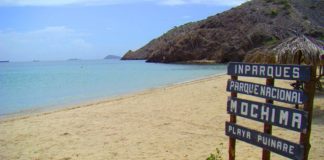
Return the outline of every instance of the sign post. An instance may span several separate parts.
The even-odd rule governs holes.
[[[307,160],[310,147],[309,141],[311,129],[313,102],[315,89],[316,73],[316,67],[303,65],[282,65],[260,64],[238,63],[229,63],[228,68],[228,73],[231,77],[227,84],[227,91],[231,92],[231,97],[229,97],[227,104],[227,111],[230,115],[230,121],[226,123],[226,135],[229,136],[229,160],[235,160],[235,143],[237,139],[263,148],[262,155],[262,160],[269,160],[271,151],[291,159],[302,160]],[[300,139],[299,143],[292,142],[276,137],[272,135],[272,125],[278,126],[284,128],[298,132],[300,132]],[[263,133],[258,131],[247,128],[236,124],[236,116],[239,116],[264,123]],[[294,80],[302,82],[305,86],[305,90],[280,88],[274,86],[275,79]],[[238,80],[238,76],[257,77],[262,77],[267,79],[265,85],[241,81]],[[263,98],[265,98],[265,103],[256,102],[237,98],[237,93],[245,94]],[[273,101],[278,101],[295,105],[304,104],[304,110],[273,105]]]
[[[263,149],[262,154],[262,160],[270,160],[270,151],[269,151],[265,149]],[[272,133],[272,125],[265,123],[264,124],[264,133],[266,133],[271,135]],[[270,86],[274,86],[274,79],[270,78],[267,78],[266,81],[266,85]],[[271,104],[273,104],[273,100],[271,99],[266,99],[266,103]]]
[[[231,138],[230,136],[229,143],[229,160],[235,160],[235,148],[236,140],[235,138]],[[235,114],[231,114],[230,117],[230,122],[232,123],[236,123],[236,116]],[[231,97],[236,98],[237,96],[237,92],[231,92]],[[238,80],[238,77],[236,76],[231,76],[231,80],[236,81]]]
[[[307,102],[305,103],[304,107],[304,111],[308,112],[308,123],[307,132],[305,133],[301,133],[300,136],[300,144],[304,145],[305,147],[304,156],[304,160],[307,160],[308,158],[309,151],[311,147],[310,142],[309,144],[310,139],[311,127],[312,122],[313,104],[315,91],[316,75],[316,67],[314,66],[311,67],[310,78],[311,78],[310,81],[305,84],[305,93],[310,97],[312,97],[313,98],[309,98]]]

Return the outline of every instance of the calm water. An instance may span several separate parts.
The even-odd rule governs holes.
[[[190,65],[158,64],[146,63],[143,61],[130,61],[108,60],[97,60],[95,61],[72,61],[50,62],[26,62],[0,63],[0,115],[13,113],[27,110],[79,103],[127,93],[165,85],[195,79],[206,76],[225,73],[226,65]]]

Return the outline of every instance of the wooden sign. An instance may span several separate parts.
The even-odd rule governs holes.
[[[301,91],[299,90],[293,90],[270,86],[247,82],[241,81],[235,81],[229,80],[227,84],[227,91],[241,93],[255,96],[274,100],[293,104],[303,104],[307,99],[306,95]]]
[[[259,64],[239,63],[229,63],[228,68],[228,75],[245,76],[252,77],[273,78],[277,79],[296,80],[306,81],[310,80],[310,66],[300,65],[279,65]]]
[[[237,139],[263,148],[262,153],[262,160],[269,160],[271,151],[289,158],[299,160],[307,160],[310,148],[309,138],[310,138],[315,87],[316,77],[316,66],[296,65],[281,65],[261,64],[239,63],[229,63],[228,68],[228,75],[231,75],[231,80],[228,80],[227,87],[227,91],[231,92],[231,96],[228,100],[227,105],[227,111],[230,115],[230,122],[226,122],[226,133],[229,137],[229,160],[235,160],[235,145]],[[278,137],[272,136],[272,125],[278,126],[284,128],[295,131],[300,132],[299,144],[288,141]],[[264,123],[263,129],[263,133],[258,131],[247,128],[236,124],[237,120],[237,116],[239,116]],[[303,90],[280,88],[274,86],[275,79],[294,80],[303,85]],[[238,81],[238,76],[255,77],[259,77],[266,78],[265,85],[242,81]],[[237,98],[238,93],[264,98],[265,103],[256,102]],[[283,107],[273,105],[273,101],[278,101],[293,104],[298,107],[299,103],[303,105],[303,110]]]
[[[307,112],[295,109],[277,106],[267,103],[262,103],[251,101],[235,98],[230,96],[227,103],[227,113],[236,115],[258,121],[285,128],[296,131],[305,133],[307,129]]]
[[[257,146],[264,148],[268,150],[284,156],[292,159],[299,160],[303,159],[304,146],[285,140],[271,135],[262,133],[255,130],[250,129],[234,124],[235,123],[226,122],[225,131],[226,129],[226,135]]]

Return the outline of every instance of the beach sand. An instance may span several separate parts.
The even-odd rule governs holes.
[[[16,159],[23,160],[48,160],[52,159],[63,160],[77,159],[98,160],[154,159],[163,160],[204,160],[212,153],[214,153],[216,148],[220,149],[223,158],[228,159],[228,138],[225,134],[225,121],[229,121],[229,116],[226,112],[226,101],[230,93],[225,91],[226,83],[230,76],[222,75],[171,86],[153,89],[105,101],[42,113],[2,119],[0,123],[0,160],[12,160]],[[324,96],[322,92],[315,100],[315,106],[314,117],[312,125],[310,159],[324,159]],[[258,147],[237,140],[237,148],[236,155],[237,159],[260,159],[262,150]],[[299,133],[276,127],[273,127],[273,134],[298,143]],[[261,123],[238,117],[238,124],[259,130],[264,127]],[[264,84],[265,79],[255,78],[240,78],[240,80],[252,81]],[[288,81],[276,81],[276,85],[283,86],[289,86]],[[272,152],[272,159],[287,159]],[[248,98],[252,100],[262,101],[261,99],[239,95],[240,98]]]

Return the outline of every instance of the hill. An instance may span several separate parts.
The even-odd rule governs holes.
[[[135,51],[129,51],[121,58],[124,60],[147,60],[147,62],[175,63],[204,62],[225,63],[231,61],[243,61],[246,55],[251,55],[294,35],[297,33],[306,35],[318,39],[324,40],[324,1],[316,0],[252,0],[222,13],[211,16],[204,20],[188,23],[172,29],[163,35],[151,41],[143,47]]]

